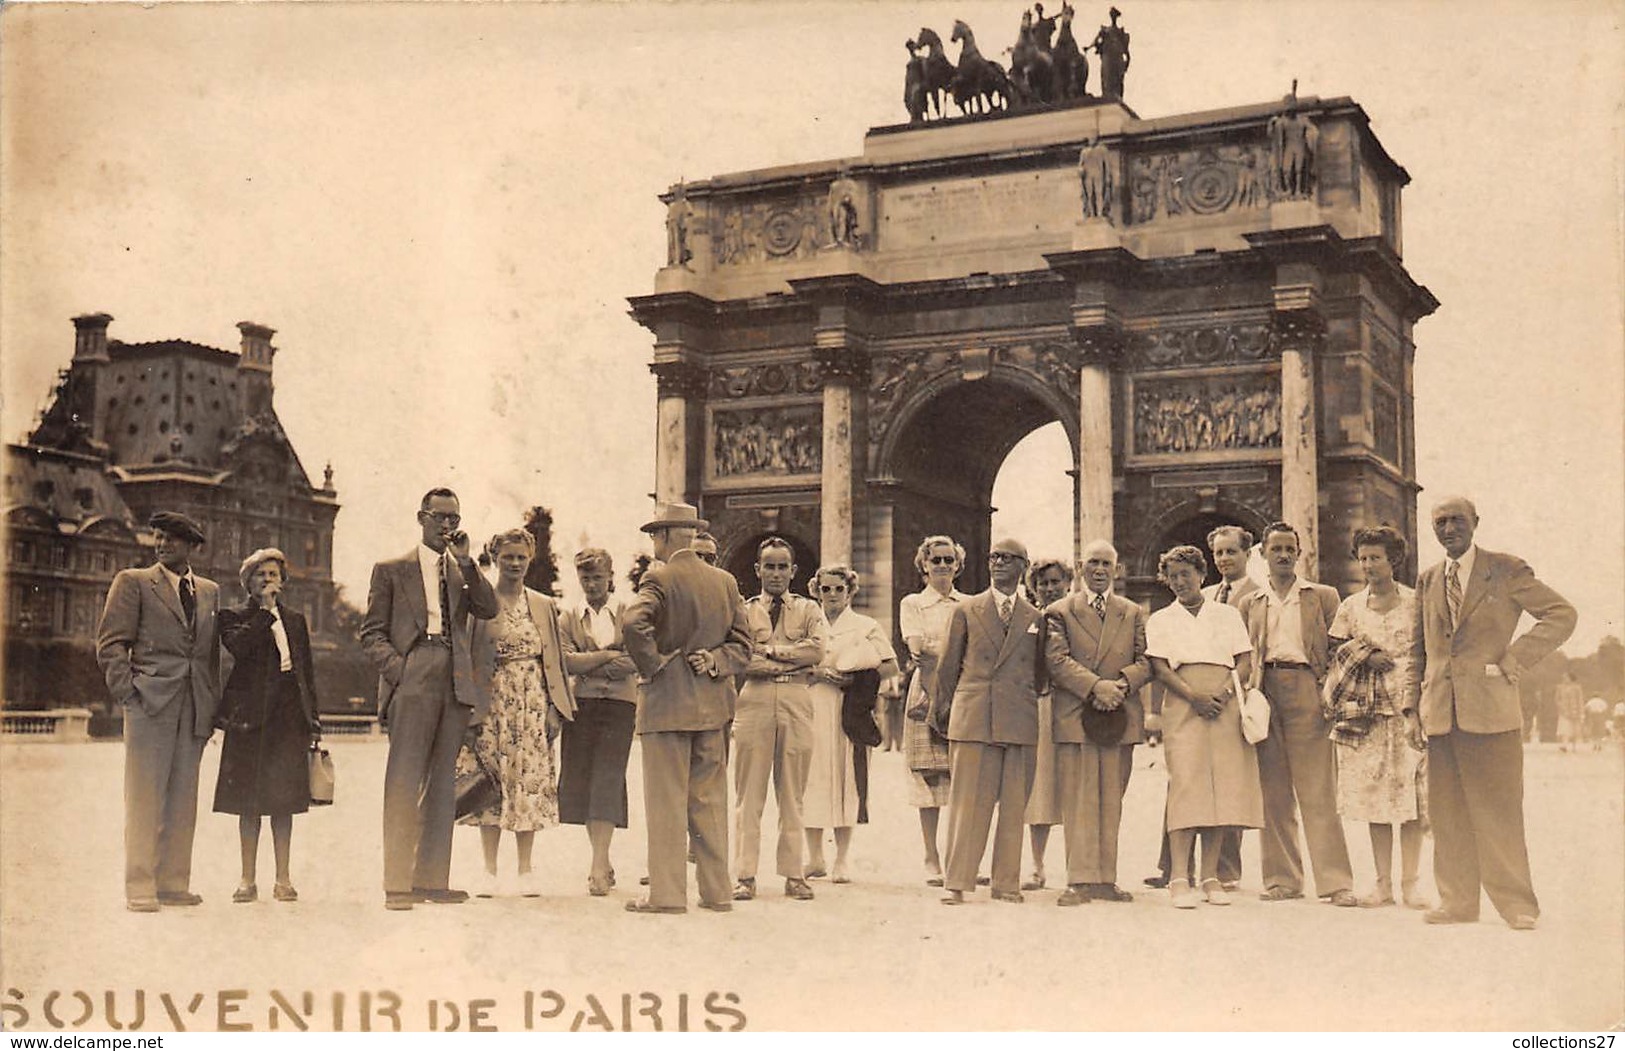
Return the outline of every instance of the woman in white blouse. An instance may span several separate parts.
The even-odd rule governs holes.
[[[807,845],[806,877],[815,879],[828,874],[834,883],[850,883],[848,856],[854,825],[867,820],[867,746],[850,740],[843,730],[842,713],[846,690],[860,671],[877,673],[873,685],[899,671],[894,650],[876,621],[849,608],[858,589],[859,575],[847,565],[820,567],[808,587],[821,604],[829,629],[825,659],[815,668],[811,692],[813,712],[813,749],[802,809]],[[823,831],[832,828],[837,851],[832,870],[825,868]],[[857,776],[860,748],[863,753],[864,778],[861,785]]]
[[[1216,873],[1221,830],[1263,827],[1263,808],[1255,749],[1243,738],[1238,699],[1233,685],[1236,673],[1245,682],[1251,670],[1252,648],[1244,621],[1234,606],[1204,599],[1200,588],[1207,569],[1204,554],[1196,547],[1181,544],[1160,556],[1157,576],[1173,590],[1176,601],[1147,618],[1147,651],[1156,677],[1164,686],[1162,720],[1164,749],[1170,780],[1167,815],[1172,872],[1169,886],[1172,903],[1179,908],[1197,908],[1190,867],[1193,838],[1200,836],[1202,848],[1202,891],[1209,904],[1230,904]]]

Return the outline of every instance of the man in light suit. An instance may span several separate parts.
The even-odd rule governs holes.
[[[1144,717],[1139,691],[1152,677],[1146,650],[1146,613],[1138,604],[1113,593],[1118,555],[1111,543],[1097,539],[1083,550],[1082,579],[1085,587],[1045,609],[1047,670],[1053,687],[1053,733],[1066,848],[1068,886],[1056,904],[1075,907],[1093,900],[1129,902],[1133,896],[1116,885],[1117,853],[1123,798],[1132,770],[1133,747],[1144,739]]]
[[[707,527],[691,504],[661,505],[655,518],[641,528],[651,536],[656,561],[639,581],[636,598],[626,609],[622,622],[626,648],[644,680],[643,699],[637,715],[643,769],[650,891],[646,899],[626,902],[626,910],[639,914],[687,912],[685,845],[692,838],[701,908],[723,912],[732,910],[728,869],[726,724],[733,718],[735,698],[731,677],[743,671],[750,656],[750,635],[737,583],[731,575],[700,560],[691,548],[696,532]]]
[[[121,570],[111,584],[98,629],[97,657],[113,700],[123,708],[125,752],[125,835],[127,908],[136,912],[157,912],[161,905],[195,906],[203,899],[189,889],[200,763],[204,745],[211,736],[220,695],[218,626],[219,594],[216,584],[191,572],[191,556],[206,540],[200,525],[185,515],[162,511],[151,518],[157,563],[149,568]]]
[[[1025,808],[1035,775],[1038,699],[1042,668],[1040,614],[1017,590],[1028,563],[1026,547],[1017,540],[996,541],[988,555],[992,587],[954,607],[933,693],[929,722],[948,738],[950,755],[949,852],[943,904],[960,905],[977,884],[977,868],[986,848],[995,805],[999,811],[992,858],[992,897],[997,901],[1023,902],[1019,877]]]
[[[379,672],[379,719],[388,727],[389,751],[386,763],[383,816],[385,908],[395,910],[411,909],[414,902],[453,904],[468,900],[467,892],[448,887],[455,811],[455,762],[471,713],[480,700],[470,655],[468,630],[472,619],[492,619],[498,610],[491,586],[472,559],[455,492],[438,487],[423,495],[419,509],[420,543],[404,556],[375,564],[359,639]]]
[[[1299,845],[1298,813],[1300,809],[1318,896],[1334,905],[1347,908],[1359,905],[1352,889],[1352,871],[1340,817],[1337,813],[1335,752],[1321,711],[1320,690],[1329,662],[1329,629],[1341,600],[1336,589],[1300,578],[1296,570],[1300,547],[1294,527],[1279,521],[1266,527],[1262,541],[1270,583],[1245,596],[1240,607],[1256,653],[1252,686],[1261,686],[1271,706],[1269,736],[1256,747],[1265,814],[1262,845],[1263,901],[1284,901],[1303,897],[1303,868]]]
[[[795,900],[810,900],[815,896],[805,877],[805,831],[802,818],[802,802],[809,776],[814,740],[811,671],[825,656],[829,630],[819,602],[788,592],[796,570],[789,543],[771,535],[760,543],[755,568],[763,590],[744,602],[753,646],[739,695],[733,732],[735,805],[734,901],[754,900],[761,842],[761,822],[770,775],[773,781],[778,814],[777,873],[785,879],[784,894]]]
[[[1534,930],[1539,912],[1528,863],[1522,807],[1523,785],[1520,701],[1517,686],[1522,674],[1570,637],[1578,618],[1572,605],[1536,578],[1529,566],[1515,556],[1480,549],[1472,542],[1479,515],[1470,500],[1453,496],[1433,507],[1432,526],[1448,558],[1420,574],[1417,589],[1416,661],[1421,680],[1420,717],[1429,741],[1429,806],[1435,841],[1435,874],[1441,905],[1424,916],[1430,924],[1472,923],[1478,918],[1481,885],[1497,910],[1514,930]],[[1536,621],[1528,632],[1512,639],[1524,612]]]

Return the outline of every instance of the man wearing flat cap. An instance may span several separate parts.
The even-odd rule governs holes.
[[[645,684],[636,724],[641,744],[648,844],[649,896],[626,904],[626,910],[637,913],[686,913],[686,848],[691,830],[701,908],[724,912],[732,909],[728,869],[726,725],[734,716],[733,676],[745,670],[751,651],[751,636],[738,586],[733,576],[702,561],[692,548],[696,533],[708,526],[691,504],[665,504],[641,530],[651,536],[656,562],[644,573],[623,618],[624,643]]]
[[[958,905],[976,885],[978,865],[985,851],[995,807],[999,810],[992,857],[992,896],[996,901],[1022,902],[1019,874],[1025,810],[1035,774],[1040,676],[1044,668],[1039,611],[1017,591],[1028,564],[1027,549],[1019,541],[1008,539],[994,543],[988,558],[992,587],[955,607],[938,669],[929,722],[948,738],[950,755],[949,853],[943,904]]]
[[[111,584],[98,629],[97,657],[113,700],[123,708],[125,752],[125,836],[127,908],[137,912],[157,912],[162,905],[193,906],[203,900],[189,888],[200,762],[204,745],[212,734],[219,695],[218,585],[192,572],[191,556],[206,540],[200,525],[182,513],[160,512],[151,517],[156,563],[150,567],[120,571]]]

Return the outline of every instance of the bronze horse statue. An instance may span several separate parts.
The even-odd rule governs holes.
[[[973,33],[966,23],[956,19],[950,41],[962,43],[959,64],[953,82],[953,93],[955,101],[963,113],[987,113],[1008,106],[1010,97],[1010,83],[1003,69],[999,64],[984,57],[977,47]]]
[[[1053,61],[1047,45],[1047,34],[1041,35],[1035,28],[1032,10],[1023,11],[1017,42],[1011,50],[1011,79],[1017,99],[1024,104],[1044,104],[1052,101]],[[1054,20],[1046,20],[1052,29]]]
[[[956,80],[956,70],[945,54],[945,49],[939,35],[929,28],[922,28],[917,35],[916,42],[910,42],[910,70],[912,75],[918,61],[921,90],[926,104],[925,115],[929,117],[930,109],[934,107],[936,118],[946,117],[946,99]],[[923,58],[915,54],[917,48],[926,52]]]
[[[1072,29],[1072,23],[1075,12],[1069,3],[1063,2],[1059,25],[1059,33],[1052,52],[1053,84],[1052,93],[1055,100],[1066,100],[1085,97],[1088,71],[1087,58],[1080,49]]]

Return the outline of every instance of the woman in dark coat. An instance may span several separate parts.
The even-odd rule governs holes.
[[[286,557],[277,549],[256,550],[243,562],[239,576],[249,599],[243,606],[220,611],[221,642],[236,660],[222,697],[217,724],[226,731],[213,810],[239,816],[242,881],[233,895],[233,902],[251,902],[257,899],[256,862],[262,816],[270,816],[276,871],[273,897],[280,902],[298,900],[289,875],[292,815],[307,811],[310,801],[307,751],[320,736],[308,627],[304,616],[278,602],[286,579]]]

